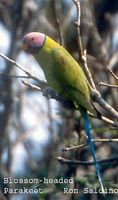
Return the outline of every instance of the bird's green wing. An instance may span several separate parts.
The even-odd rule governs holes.
[[[76,102],[78,106],[80,105],[87,109],[88,110],[92,111],[93,110],[90,102],[90,95],[87,83],[86,78],[82,69],[80,66],[68,52],[62,47],[63,48],[54,48],[51,53],[52,53],[53,61],[53,66],[54,74],[56,79],[60,84],[64,92],[68,94],[71,99],[72,100]]]

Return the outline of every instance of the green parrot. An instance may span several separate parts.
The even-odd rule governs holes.
[[[95,111],[91,102],[90,93],[85,75],[81,67],[69,53],[66,49],[61,46],[55,41],[46,35],[42,33],[36,32],[32,32],[25,35],[23,41],[23,49],[28,53],[32,54],[40,65],[43,70],[44,73],[47,81],[49,85],[50,86],[58,93],[66,99],[72,100],[80,111],[82,115],[84,122],[90,146],[96,169],[96,170],[101,188],[104,193],[104,189],[101,176],[100,173],[98,163],[95,156],[94,146],[92,142],[91,134],[90,129],[90,124],[87,112],[87,110],[93,113],[95,112]]]

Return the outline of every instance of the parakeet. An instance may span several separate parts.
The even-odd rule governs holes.
[[[66,99],[72,100],[76,105],[80,111],[82,115],[84,122],[92,154],[94,161],[100,185],[103,191],[104,191],[104,189],[100,173],[98,164],[96,160],[94,148],[92,141],[90,129],[90,124],[89,119],[87,114],[87,110],[93,113],[94,109],[91,102],[90,93],[85,75],[82,69],[78,63],[76,61],[69,53],[69,52],[55,41],[46,35],[42,33],[36,32],[32,32],[25,35],[23,41],[23,49],[28,53],[32,54],[40,65],[43,70],[44,73],[48,83],[56,92],[62,95]]]

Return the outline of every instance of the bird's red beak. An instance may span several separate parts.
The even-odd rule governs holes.
[[[22,48],[24,51],[27,50],[28,46],[28,44],[24,42],[22,46]]]

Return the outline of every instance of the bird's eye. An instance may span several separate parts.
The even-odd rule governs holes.
[[[34,38],[32,36],[31,40],[34,41]]]

